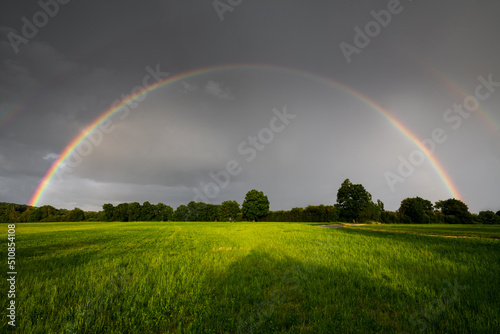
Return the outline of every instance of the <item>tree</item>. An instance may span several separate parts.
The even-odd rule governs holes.
[[[269,206],[270,204],[268,198],[263,193],[253,189],[246,194],[245,199],[242,205],[242,210],[243,218],[249,220],[253,220],[257,221],[260,218],[266,216],[269,211]]]
[[[161,221],[169,221],[172,219],[173,213],[173,208],[160,202],[156,206],[156,218]]]
[[[370,193],[366,191],[364,187],[360,184],[352,184],[348,178],[342,184],[337,193],[337,206],[340,212],[339,213],[340,219],[347,222],[361,220],[359,219],[366,220],[372,219],[372,215],[376,214],[376,211],[374,207],[370,207],[372,203],[372,197]]]
[[[396,212],[388,211],[383,211],[382,210],[380,219],[382,223],[387,224],[395,224],[399,222],[398,215]]]
[[[219,205],[218,216],[220,221],[232,221],[234,222],[236,218],[236,215],[240,212],[240,208],[238,203],[235,201],[229,201],[229,200],[221,203],[220,207]]]
[[[493,211],[483,211],[479,212],[479,220],[484,224],[500,224],[500,216],[496,215]]]
[[[175,211],[173,215],[173,220],[176,221],[187,221],[188,215],[188,207],[185,205],[180,205]]]
[[[197,203],[193,201],[192,201],[187,204],[188,211],[186,220],[189,221],[205,221],[207,217],[204,217],[204,213],[206,204],[201,202]]]
[[[46,222],[53,221],[58,221],[59,219],[60,211],[49,205],[45,205],[40,207],[36,207],[29,213],[28,217],[28,221],[31,222],[38,222],[42,221]]]
[[[205,214],[207,221],[215,221],[218,219],[219,209],[220,205],[210,204],[206,204],[205,210]]]
[[[472,223],[472,217],[467,206],[464,202],[456,199],[447,199],[449,200],[439,201],[435,203],[435,208],[442,211],[441,212],[444,216],[445,223],[458,224],[468,224]]]
[[[432,202],[426,200],[419,197],[413,198],[407,198],[402,201],[398,211],[401,223],[418,224],[426,224],[431,223],[434,216],[433,207]]]
[[[495,215],[500,216],[500,210],[495,213],[497,214]]]
[[[129,221],[129,217],[128,215],[129,207],[128,209],[129,204],[127,203],[120,203],[115,207],[113,217],[113,221],[116,221],[125,222]]]
[[[383,203],[381,208],[378,204],[376,204],[371,201],[369,201],[362,209],[359,214],[358,220],[361,222],[374,221],[380,221],[381,214],[383,205]]]
[[[104,212],[103,217],[105,221],[112,221],[114,214],[114,207],[112,204],[108,203],[107,204],[103,204],[103,210]]]
[[[35,207],[29,213],[27,222],[39,222],[42,218],[42,213],[40,209]]]
[[[144,221],[150,221],[154,220],[155,216],[154,208],[153,207],[150,203],[149,201],[145,201],[142,206],[141,209],[141,220]]]
[[[141,210],[142,208],[139,202],[133,202],[128,204],[128,217],[129,221],[140,221],[141,219]]]
[[[174,220],[179,221],[214,221],[218,219],[219,206],[217,205],[191,201],[187,205],[180,205],[174,213]]]
[[[78,208],[74,208],[76,209],[70,210],[68,214],[64,216],[64,220],[70,222],[77,222],[84,221],[85,219],[85,215],[84,211]]]

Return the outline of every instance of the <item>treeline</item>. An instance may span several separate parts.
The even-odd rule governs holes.
[[[97,220],[99,216],[99,212],[85,212],[78,208],[72,210],[62,209],[57,209],[49,205],[38,207],[32,207],[32,206],[0,202],[0,223],[32,222],[77,222],[92,219]]]
[[[407,198],[402,201],[400,207],[396,212],[385,211],[381,212],[380,221],[387,224],[500,224],[500,211],[495,213],[492,211],[481,211],[477,214],[470,213],[466,204],[459,200],[455,199],[450,199],[442,201],[437,201],[434,205],[429,201],[416,196],[415,198]]]
[[[225,201],[218,205],[192,201],[186,205],[181,205],[174,210],[171,206],[162,203],[152,204],[146,201],[142,204],[135,202],[115,205],[108,203],[103,205],[103,210],[98,212],[84,211],[78,208],[71,210],[57,209],[49,205],[38,207],[8,203],[0,203],[0,222],[4,223],[21,222],[49,222],[110,221],[130,222],[139,221],[258,221],[275,222],[354,222],[358,223],[375,222],[380,222],[388,224],[428,224],[432,223],[459,224],[500,224],[500,212],[482,211],[477,214],[470,213],[466,204],[456,199],[450,199],[433,203],[428,200],[417,197],[404,199],[397,211],[384,211],[384,204],[379,200],[374,202],[370,193],[360,184],[353,184],[347,178],[342,184],[337,193],[337,202],[333,205],[311,205],[305,208],[294,208],[288,211],[269,211],[269,199],[260,191],[253,189],[247,193],[241,207],[236,201]]]
[[[262,221],[273,222],[339,222],[339,213],[337,207],[330,205],[329,206],[321,205],[315,206],[311,205],[305,208],[294,208],[288,211],[270,211],[266,216],[261,219]]]

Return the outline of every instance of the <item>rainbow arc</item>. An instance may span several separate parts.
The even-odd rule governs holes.
[[[38,205],[51,181],[67,159],[92,132],[104,122],[130,103],[159,88],[187,79],[206,74],[224,71],[239,70],[243,69],[248,70],[268,70],[281,72],[295,75],[327,85],[331,87],[345,92],[368,106],[389,121],[391,125],[414,144],[417,148],[423,152],[434,169],[442,181],[443,184],[453,198],[461,199],[462,197],[453,181],[441,163],[423,143],[419,138],[381,106],[373,100],[352,88],[342,83],[327,77],[311,73],[306,71],[273,65],[249,64],[234,64],[230,65],[217,66],[198,69],[176,75],[150,85],[143,90],[136,92],[120,102],[105,111],[91,123],[63,149],[59,156],[53,163],[42,179],[29,201],[29,205],[34,206]]]

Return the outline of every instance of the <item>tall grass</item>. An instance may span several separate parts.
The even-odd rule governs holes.
[[[476,238],[447,238],[352,229],[329,229],[298,223],[73,223],[17,224],[18,311],[16,331],[20,333],[274,333],[461,332],[495,332],[500,326],[500,242],[494,239]],[[0,291],[7,291],[6,280],[1,280]],[[0,330],[7,333],[10,327],[4,321]],[[6,226],[2,225],[2,239],[6,240]]]

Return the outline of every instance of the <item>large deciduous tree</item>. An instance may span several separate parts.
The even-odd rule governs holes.
[[[185,205],[180,205],[175,211],[173,214],[173,220],[176,221],[187,221],[188,217],[189,208]]]
[[[164,221],[168,221],[172,219],[173,213],[173,208],[165,204],[160,202],[155,207],[156,210],[155,215],[157,220]]]
[[[455,199],[447,199],[449,200],[439,201],[435,203],[435,208],[441,211],[444,217],[444,221],[447,223],[456,224],[469,224],[473,222],[472,216],[469,210],[467,205],[463,202],[459,200]]]
[[[140,221],[141,219],[141,208],[142,210],[140,203],[136,202],[131,202],[133,203],[129,203],[128,209],[128,213],[129,221]]]
[[[269,207],[270,203],[267,196],[265,196],[263,192],[252,189],[246,194],[245,199],[242,205],[242,210],[243,218],[249,220],[253,220],[257,221],[258,219],[263,217],[267,215],[269,211]]]
[[[104,211],[103,217],[105,221],[112,221],[114,214],[114,207],[112,204],[108,203],[104,204],[103,205],[103,213]]]
[[[240,208],[238,203],[235,201],[231,201],[230,200],[222,202],[219,208],[218,216],[220,221],[235,221],[236,217],[236,215],[240,212]]]
[[[129,204],[127,203],[121,203],[117,205],[114,210],[113,221],[118,221],[125,222],[129,221],[128,216],[128,208]]]
[[[339,215],[341,220],[346,222],[357,221],[377,220],[380,216],[381,207],[373,203],[371,194],[365,190],[365,188],[360,184],[352,184],[348,178],[341,185],[337,193],[337,203],[336,205],[339,209]]]
[[[141,210],[141,220],[144,221],[153,221],[155,217],[155,211],[153,206],[149,201],[145,201],[142,205]]]
[[[402,201],[400,207],[398,211],[400,220],[402,223],[425,224],[431,223],[434,217],[433,208],[432,202],[426,200],[419,197],[413,198],[407,198]]]
[[[78,208],[74,208],[76,209],[71,210],[68,214],[64,216],[64,220],[70,222],[77,222],[84,221],[86,217],[84,211]]]
[[[496,214],[492,211],[481,211],[478,216],[482,224],[500,224],[500,216]]]

